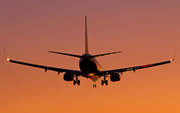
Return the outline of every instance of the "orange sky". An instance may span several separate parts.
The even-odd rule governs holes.
[[[120,112],[125,113],[178,113],[180,112],[180,71],[179,73],[180,56],[179,52],[180,48],[179,44],[180,40],[180,0],[122,0],[68,0],[46,0],[42,1],[38,0],[31,0],[27,1],[21,0],[0,0],[0,46],[2,50],[0,54],[0,113],[57,113],[61,112],[68,113],[68,112],[79,113],[83,112],[90,113],[98,113],[100,112],[107,113],[111,112],[116,113]],[[122,50],[123,53],[96,58],[105,70],[114,69],[151,63],[168,60],[173,57],[175,46],[177,49],[176,59],[173,63],[165,65],[136,71],[136,73],[132,72],[124,72],[120,82],[113,83],[109,81],[109,86],[101,86],[99,79],[97,82],[97,88],[93,88],[93,81],[80,77],[81,82],[81,86],[73,86],[73,82],[67,82],[63,80],[63,74],[58,75],[56,72],[48,71],[45,74],[44,70],[6,62],[3,52],[3,45],[9,58],[17,60],[57,67],[79,70],[79,59],[67,56],[51,54],[46,51],[51,50],[77,54],[84,54],[84,17],[86,14],[88,18],[88,26],[89,48],[90,53],[94,54],[110,52]]]

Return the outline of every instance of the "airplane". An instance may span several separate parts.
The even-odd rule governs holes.
[[[128,71],[133,71],[135,72],[137,70],[146,68],[151,67],[157,66],[170,63],[173,61],[174,61],[175,56],[175,52],[174,54],[174,58],[166,61],[160,62],[144,65],[137,66],[125,68],[116,69],[103,71],[101,66],[97,61],[95,58],[98,57],[115,54],[117,53],[121,53],[122,51],[113,52],[101,54],[93,55],[89,54],[88,48],[88,44],[87,27],[87,18],[85,15],[85,54],[81,55],[78,55],[66,53],[52,51],[48,51],[48,52],[58,54],[66,55],[74,57],[80,58],[79,63],[79,65],[80,71],[60,68],[53,67],[40,65],[14,60],[11,59],[6,57],[6,58],[8,62],[15,63],[23,65],[44,69],[46,73],[46,71],[49,70],[53,71],[58,72],[58,76],[61,72],[65,72],[63,79],[66,81],[73,81],[73,85],[80,85],[80,80],[77,78],[81,76],[91,80],[94,82],[93,87],[96,87],[96,81],[102,77],[104,77],[103,81],[102,79],[101,81],[101,85],[108,85],[108,80],[105,79],[110,76],[110,80],[113,82],[120,81],[122,73]],[[4,49],[4,52],[5,56],[6,56],[5,51]]]

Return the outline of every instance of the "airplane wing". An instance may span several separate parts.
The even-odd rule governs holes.
[[[7,60],[8,61],[12,62],[10,63],[15,63],[23,65],[30,66],[38,68],[45,69],[45,73],[47,70],[50,70],[58,72],[58,74],[61,72],[66,72],[71,73],[75,75],[79,75],[78,76],[82,74],[81,71],[73,70],[58,68],[52,67],[40,65],[29,63],[18,61],[9,59],[8,57]]]
[[[144,69],[145,68],[157,66],[169,63],[170,63],[175,59],[169,59],[171,60],[161,62],[155,63],[144,65],[137,66],[125,68],[111,70],[105,71],[100,71],[99,73],[102,75],[107,75],[112,73],[117,72],[122,74],[123,72],[130,71],[134,71],[134,72],[139,69]]]

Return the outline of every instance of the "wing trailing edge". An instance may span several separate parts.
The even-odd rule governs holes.
[[[49,70],[58,72],[58,74],[61,72],[67,72],[77,75],[81,75],[82,74],[81,71],[66,69],[53,67],[41,65],[29,63],[20,61],[14,60],[8,58],[7,60],[12,63],[14,63],[24,65],[38,68],[45,69],[45,73],[48,69]]]

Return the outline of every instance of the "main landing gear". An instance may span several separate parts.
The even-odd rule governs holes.
[[[106,74],[104,77],[104,80],[101,81],[101,85],[105,85],[104,84],[108,85],[108,80],[106,80]]]
[[[76,74],[76,80],[73,80],[73,85],[76,85],[76,82],[79,86],[80,84],[80,80],[78,80],[78,76]]]

